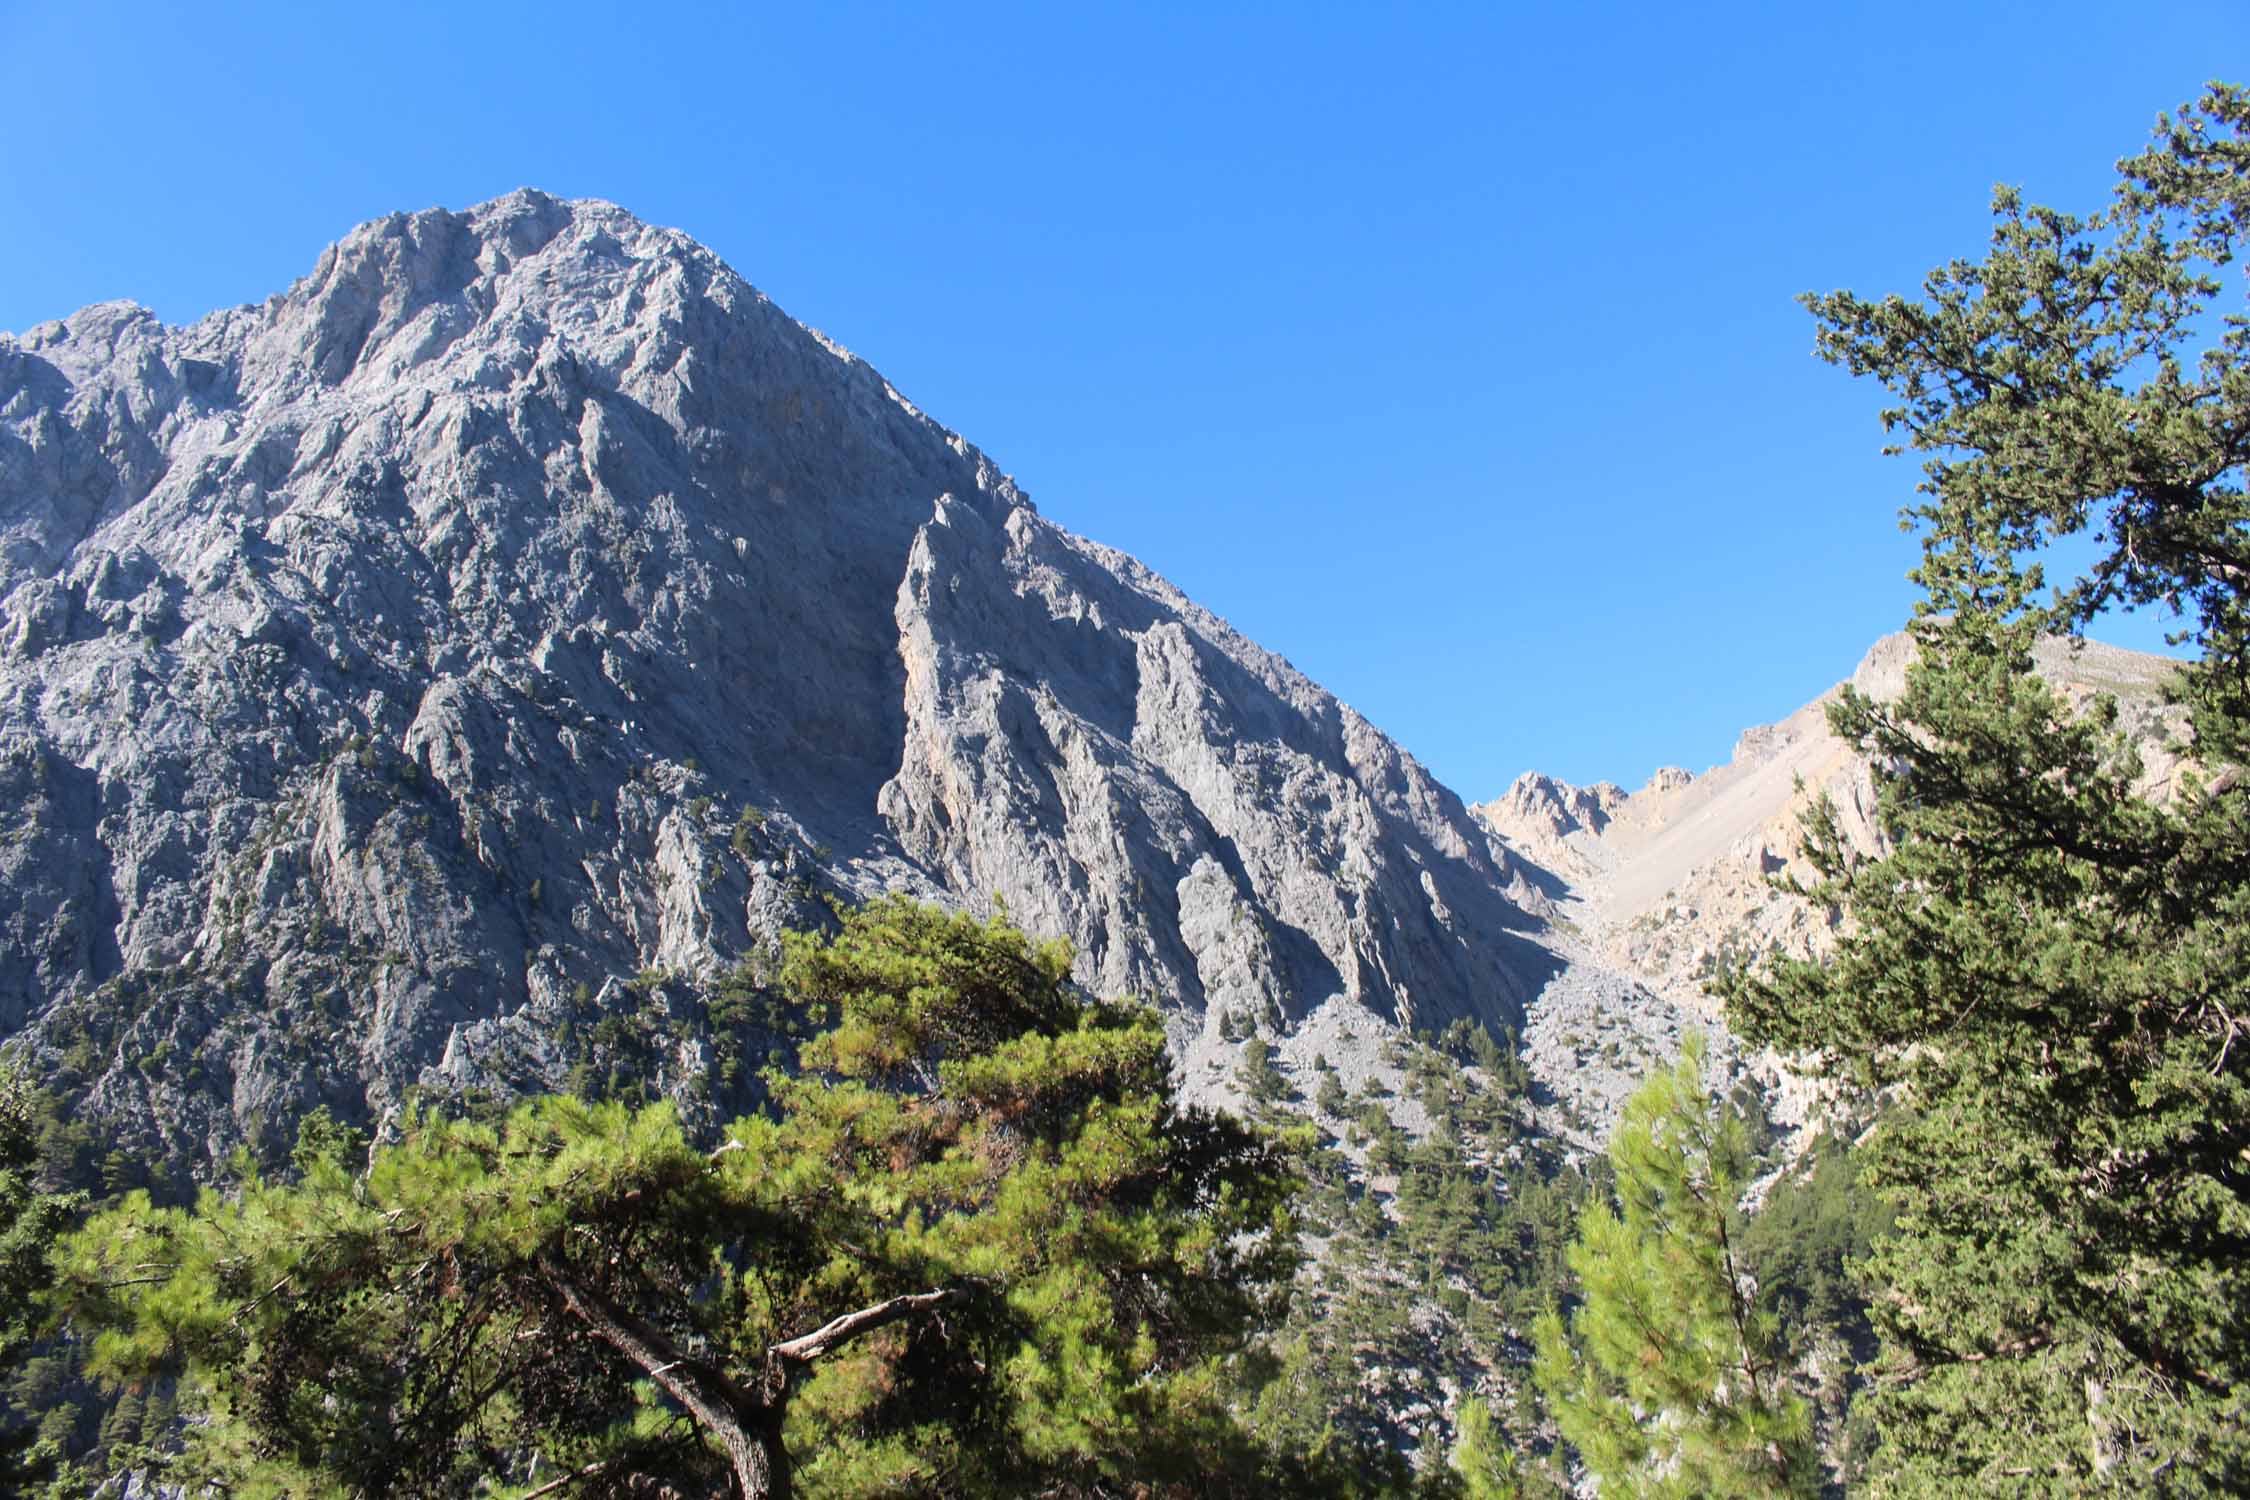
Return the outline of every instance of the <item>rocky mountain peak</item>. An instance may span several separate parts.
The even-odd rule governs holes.
[[[550,1089],[634,1037],[636,1075],[692,1101],[722,1071],[701,996],[786,927],[823,921],[826,899],[902,889],[980,909],[999,901],[1030,928],[1073,939],[1085,983],[1163,1006],[1194,1088],[1224,1094],[1233,1037],[1263,1028],[1282,1049],[1374,1050],[1394,1025],[1512,1024],[1549,973],[1539,883],[1420,765],[1356,714],[1130,558],[1052,526],[981,452],[919,412],[868,365],[788,317],[704,248],[608,205],[521,192],[466,211],[391,215],[347,234],[284,294],[174,329],[129,304],[104,304],[0,341],[0,786],[18,831],[0,850],[0,1026],[43,1054],[133,1146],[206,1159],[245,1135],[269,1141],[311,1103],[378,1119],[414,1089]]]

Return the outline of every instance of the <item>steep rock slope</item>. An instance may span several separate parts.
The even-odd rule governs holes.
[[[1559,877],[1558,907],[1579,933],[1579,957],[1638,977],[1673,1003],[1714,1020],[1701,988],[1717,961],[1776,948],[1804,956],[1817,951],[1827,931],[1819,913],[1771,885],[1777,875],[1810,876],[1799,855],[1801,815],[1814,796],[1830,797],[1845,835],[1865,851],[1881,849],[1870,770],[1861,756],[1829,731],[1826,712],[1843,683],[1780,721],[1744,732],[1729,762],[1698,775],[1668,767],[1631,794],[1609,782],[1583,788],[1529,772],[1499,798],[1476,806],[1473,813],[1526,861]],[[2147,783],[2160,794],[2179,764],[2166,743],[2184,726],[2161,702],[2161,685],[2171,666],[2167,659],[2093,642],[2042,641],[2036,659],[2041,674],[2073,698],[2106,691],[2119,701],[2122,725],[2141,748]],[[1847,681],[1878,701],[1900,693],[1914,652],[1910,638],[1900,633],[1877,642]]]
[[[1365,1016],[1353,1036],[1467,1016],[1511,1025],[1556,961],[1535,943],[1543,897],[1460,801],[1357,715],[1126,557],[1054,528],[978,450],[922,415],[867,365],[787,317],[703,248],[608,205],[524,192],[460,213],[399,214],[353,231],[285,294],[177,329],[113,303],[0,340],[0,800],[0,1028],[60,1066],[126,1145],[204,1160],[246,1135],[273,1144],[312,1102],[380,1118],[414,1085],[501,1090],[560,1085],[588,1026],[641,1013],[656,1084],[692,1096],[714,1062],[692,1021],[697,984],[822,914],[822,897],[904,889],[981,908],[997,899],[1032,930],[1072,937],[1086,984],[1162,1004],[1183,1054],[1217,1048],[1222,1014],[1285,1030],[1315,1010]]]

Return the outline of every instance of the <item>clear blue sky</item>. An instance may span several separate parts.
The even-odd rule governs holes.
[[[1658,764],[1724,760],[1736,733],[1816,695],[1907,614],[1912,545],[1894,526],[1913,468],[1878,458],[1877,394],[1812,361],[1801,290],[1907,288],[1936,260],[1980,246],[1996,180],[2062,206],[2093,206],[2154,119],[2212,77],[2250,78],[2250,7],[2239,1],[2128,4],[1157,6],[30,5],[0,0],[0,57],[11,135],[0,161],[0,328],[18,329],[101,298],[132,297],[175,321],[279,291],[350,225],[394,209],[466,205],[520,185],[608,199],[703,239],[787,309],[869,358],[920,405],[991,452],[1061,524],[1133,552],[1364,711],[1470,798],[1494,795],[1522,768],[1636,783]]]

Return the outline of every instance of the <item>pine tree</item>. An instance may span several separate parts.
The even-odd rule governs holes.
[[[77,1196],[43,1191],[38,1182],[43,1116],[38,1092],[19,1069],[0,1070],[0,1370],[14,1376],[30,1354],[44,1322],[42,1300],[51,1282],[50,1251],[80,1206]],[[0,1489],[10,1490],[50,1471],[61,1454],[58,1442],[35,1425],[0,1433]],[[76,1414],[58,1406],[61,1421]]]
[[[1740,1122],[1704,1086],[1705,1050],[1692,1036],[1675,1068],[1652,1076],[1628,1102],[1609,1144],[1618,1207],[1595,1203],[1584,1210],[1569,1258],[1584,1300],[1568,1321],[1552,1310],[1538,1324],[1535,1375],[1563,1435],[1600,1482],[1604,1500],[1777,1500],[1816,1493],[1806,1404],[1785,1388],[1771,1318],[1759,1313],[1730,1241],[1730,1221],[1739,1207]]]
[[[1263,1037],[1253,1035],[1244,1043],[1237,1071],[1237,1081],[1254,1110],[1268,1109],[1286,1098],[1290,1091],[1287,1079],[1273,1060],[1273,1048]]]
[[[1881,1496],[2214,1495],[2250,1493],[2250,958],[2250,787],[2239,771],[2250,743],[2250,321],[2216,316],[2222,276],[2250,231],[2250,94],[2216,85],[2125,162],[2110,206],[2082,219],[1998,193],[1989,253],[1933,271],[1919,300],[1811,296],[1822,355],[1891,389],[1885,424],[1925,457],[1916,664],[1895,704],[1845,694],[1831,721],[1879,767],[1880,817],[1894,852],[1862,860],[1821,811],[1808,829],[1819,900],[1850,920],[1826,962],[1778,963],[1730,983],[1730,1017],[1745,1032],[1887,1091],[1895,1107],[1856,1155],[1899,1216],[1865,1264],[1884,1353],[1869,1404],[1879,1431],[1871,1488]],[[2070,702],[2032,671],[2041,636],[2079,632],[2110,606],[2152,606],[2175,613],[2194,656],[2174,688],[2193,728],[2193,764],[2170,794],[2147,796],[2113,701]],[[2066,537],[2092,565],[2049,592],[2041,561]]]
[[[1480,1398],[1467,1398],[1462,1404],[1450,1463],[1461,1482],[1463,1500],[1520,1500],[1521,1490],[1515,1453],[1502,1439],[1489,1405]]]
[[[78,1322],[98,1330],[93,1366],[118,1382],[181,1366],[195,1423],[175,1480],[248,1494],[455,1495],[572,1477],[574,1495],[655,1492],[780,1496],[1256,1493],[1304,1478],[1245,1439],[1224,1406],[1222,1365],[1295,1271],[1294,1172],[1285,1150],[1237,1122],[1176,1103],[1160,1024],[1147,1012],[1077,999],[1065,946],[1033,944],[1014,930],[891,899],[850,915],[834,938],[789,941],[782,983],[827,1029],[804,1046],[799,1077],[772,1076],[773,1113],[736,1122],[716,1150],[696,1149],[668,1106],[532,1100],[495,1125],[419,1116],[362,1168],[346,1131],[308,1135],[295,1185],[252,1180],[187,1212],[135,1195],[69,1240],[61,1261]]]

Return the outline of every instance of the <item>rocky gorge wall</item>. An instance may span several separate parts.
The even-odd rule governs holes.
[[[1514,1025],[1556,973],[1540,877],[1411,757],[1344,705],[1124,555],[1054,527],[980,451],[920,413],[865,363],[795,322],[695,242],[609,206],[522,192],[468,211],[392,215],[346,235],[288,292],[178,328],[114,303],[0,339],[0,1033],[66,1071],[123,1146],[208,1163],[244,1137],[271,1145],[314,1103],[379,1121],[417,1087],[501,1092],[562,1086],[583,1029],[627,1008],[693,1009],[697,988],[844,899],[900,888],[1072,938],[1087,986],[1158,1003],[1195,1088],[1222,1094],[1229,1019],[1376,1045],[1393,1026]],[[659,1087],[688,1092],[713,1064],[692,1026],[661,1031],[649,1064]]]

